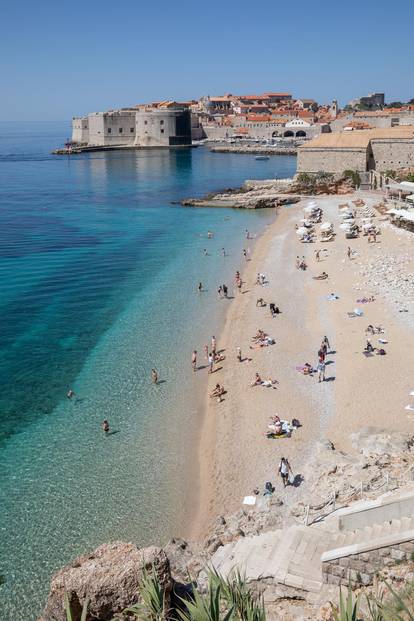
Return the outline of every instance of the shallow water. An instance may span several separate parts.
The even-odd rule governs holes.
[[[108,540],[125,539],[141,544],[166,540],[186,519],[194,497],[194,439],[202,416],[196,397],[206,374],[191,372],[190,357],[193,347],[201,352],[213,333],[218,332],[228,301],[217,301],[217,285],[231,282],[233,272],[239,267],[245,228],[257,234],[274,218],[274,213],[182,208],[170,201],[240,184],[246,178],[286,177],[294,174],[296,162],[294,157],[277,157],[258,162],[250,155],[212,154],[205,148],[171,151],[162,150],[95,153],[63,157],[49,155],[71,133],[67,124],[0,124],[0,305],[2,320],[0,335],[0,512],[1,546],[0,573],[6,582],[0,587],[1,618],[7,621],[36,619],[45,598],[51,573],[74,556]],[[156,366],[164,383],[150,385],[150,369]],[[104,438],[99,425],[107,417],[113,433]],[[201,279],[207,291],[199,295],[195,288]],[[64,396],[71,386],[77,395],[70,401]],[[208,228],[216,233],[212,241],[205,238]],[[220,255],[223,246],[229,256]]]

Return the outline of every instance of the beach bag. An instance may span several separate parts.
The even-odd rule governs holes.
[[[300,421],[298,419],[294,418],[293,420],[292,418],[291,425],[294,427],[300,427],[301,425]]]
[[[386,353],[385,349],[381,348],[378,350],[378,354],[381,355],[386,355]]]

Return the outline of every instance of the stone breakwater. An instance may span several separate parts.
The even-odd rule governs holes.
[[[280,147],[258,146],[216,146],[210,148],[210,151],[216,153],[225,153],[248,154],[273,155],[297,155],[297,147]]]
[[[358,490],[360,485],[374,490],[387,474],[390,480],[402,477],[407,468],[414,465],[413,438],[402,433],[366,428],[352,436],[353,454],[338,451],[330,441],[317,442],[307,464],[307,485],[296,489],[278,490],[266,497],[259,493],[257,507],[241,510],[230,516],[219,516],[203,541],[195,542],[173,539],[165,546],[139,549],[132,543],[117,542],[100,546],[93,552],[80,556],[53,576],[50,591],[41,621],[65,621],[63,599],[66,592],[78,618],[83,604],[88,599],[92,618],[108,620],[139,600],[139,589],[144,569],[156,572],[166,595],[168,605],[174,608],[174,597],[188,594],[188,578],[195,579],[202,590],[206,579],[206,569],[210,564],[214,554],[223,546],[247,537],[258,536],[292,524],[302,524],[306,505],[313,515],[326,509],[327,498],[336,490],[338,504],[350,502],[341,499]],[[280,584],[273,576],[267,574],[252,584],[265,598],[268,621],[289,617],[290,606],[295,603],[296,615],[293,619],[332,619],[322,611],[329,609],[328,601],[338,601],[338,589],[331,579],[320,596]],[[394,580],[393,570],[397,581],[402,567],[395,567],[403,556],[390,550],[386,570],[388,579]],[[337,575],[332,566],[325,569],[330,576]],[[366,498],[375,497],[375,492],[366,491]],[[361,559],[349,559],[350,563]]]

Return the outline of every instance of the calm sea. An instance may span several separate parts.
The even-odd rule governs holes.
[[[240,268],[245,228],[258,235],[274,217],[274,213],[182,208],[171,201],[241,184],[245,178],[287,177],[295,173],[295,157],[275,157],[261,162],[248,155],[212,154],[205,148],[171,151],[163,150],[95,153],[66,157],[49,155],[70,133],[69,123],[4,123],[0,123],[0,527],[0,608],[3,621],[29,621],[36,618],[45,600],[51,573],[75,556],[107,541],[120,539],[140,543],[163,542],[179,530],[196,498],[195,454],[197,431],[202,415],[197,398],[205,373],[191,373],[190,357],[193,347],[201,351],[213,334],[219,331],[228,301],[218,301],[217,286],[223,282],[230,283],[235,269]],[[163,383],[156,387],[150,383],[150,370],[156,365]],[[109,420],[112,434],[105,438],[99,426],[104,418]],[[196,293],[197,282],[202,281],[207,292]],[[71,401],[65,397],[69,387],[77,394]],[[207,240],[207,230],[214,231],[214,239]]]

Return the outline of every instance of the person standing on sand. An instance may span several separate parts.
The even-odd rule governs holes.
[[[284,488],[289,484],[289,474],[292,473],[291,467],[288,460],[286,458],[282,457],[279,466],[278,471],[282,479],[283,484]]]
[[[208,359],[209,369],[208,373],[210,374],[213,373],[214,357],[213,353],[210,353]]]
[[[191,363],[192,361],[192,367],[194,372],[197,371],[197,350],[194,350],[192,354]]]
[[[242,354],[240,346],[239,348],[238,346],[236,350],[237,354],[236,354],[238,362],[242,362]]]
[[[157,384],[158,382],[158,373],[156,369],[154,367],[151,371],[151,379],[153,384]]]
[[[246,261],[247,261],[247,253],[246,249],[243,249],[243,255]]]
[[[225,257],[226,257],[226,255],[225,248],[222,248],[222,256]]]
[[[315,251],[315,257],[317,262],[320,262],[320,254],[321,250],[319,249]]]
[[[350,247],[348,245],[347,252],[348,259],[351,259],[352,253],[352,251]]]
[[[203,290],[203,286],[201,282],[199,282],[198,287],[198,292],[202,292]]]
[[[213,357],[215,356],[216,352],[216,346],[217,348],[216,339],[214,335],[213,334],[211,341],[211,345]]]
[[[204,347],[204,349],[206,361],[208,361],[209,353],[208,346],[207,343]]]
[[[318,382],[325,381],[325,370],[326,364],[323,356],[323,358],[320,357],[317,367],[318,373]]]
[[[245,233],[246,231],[246,239],[250,239],[250,234],[248,230],[246,228]]]
[[[322,348],[324,348],[325,352],[326,354],[327,352],[327,351],[331,349],[331,347],[328,339],[326,335],[323,337],[322,344]]]

